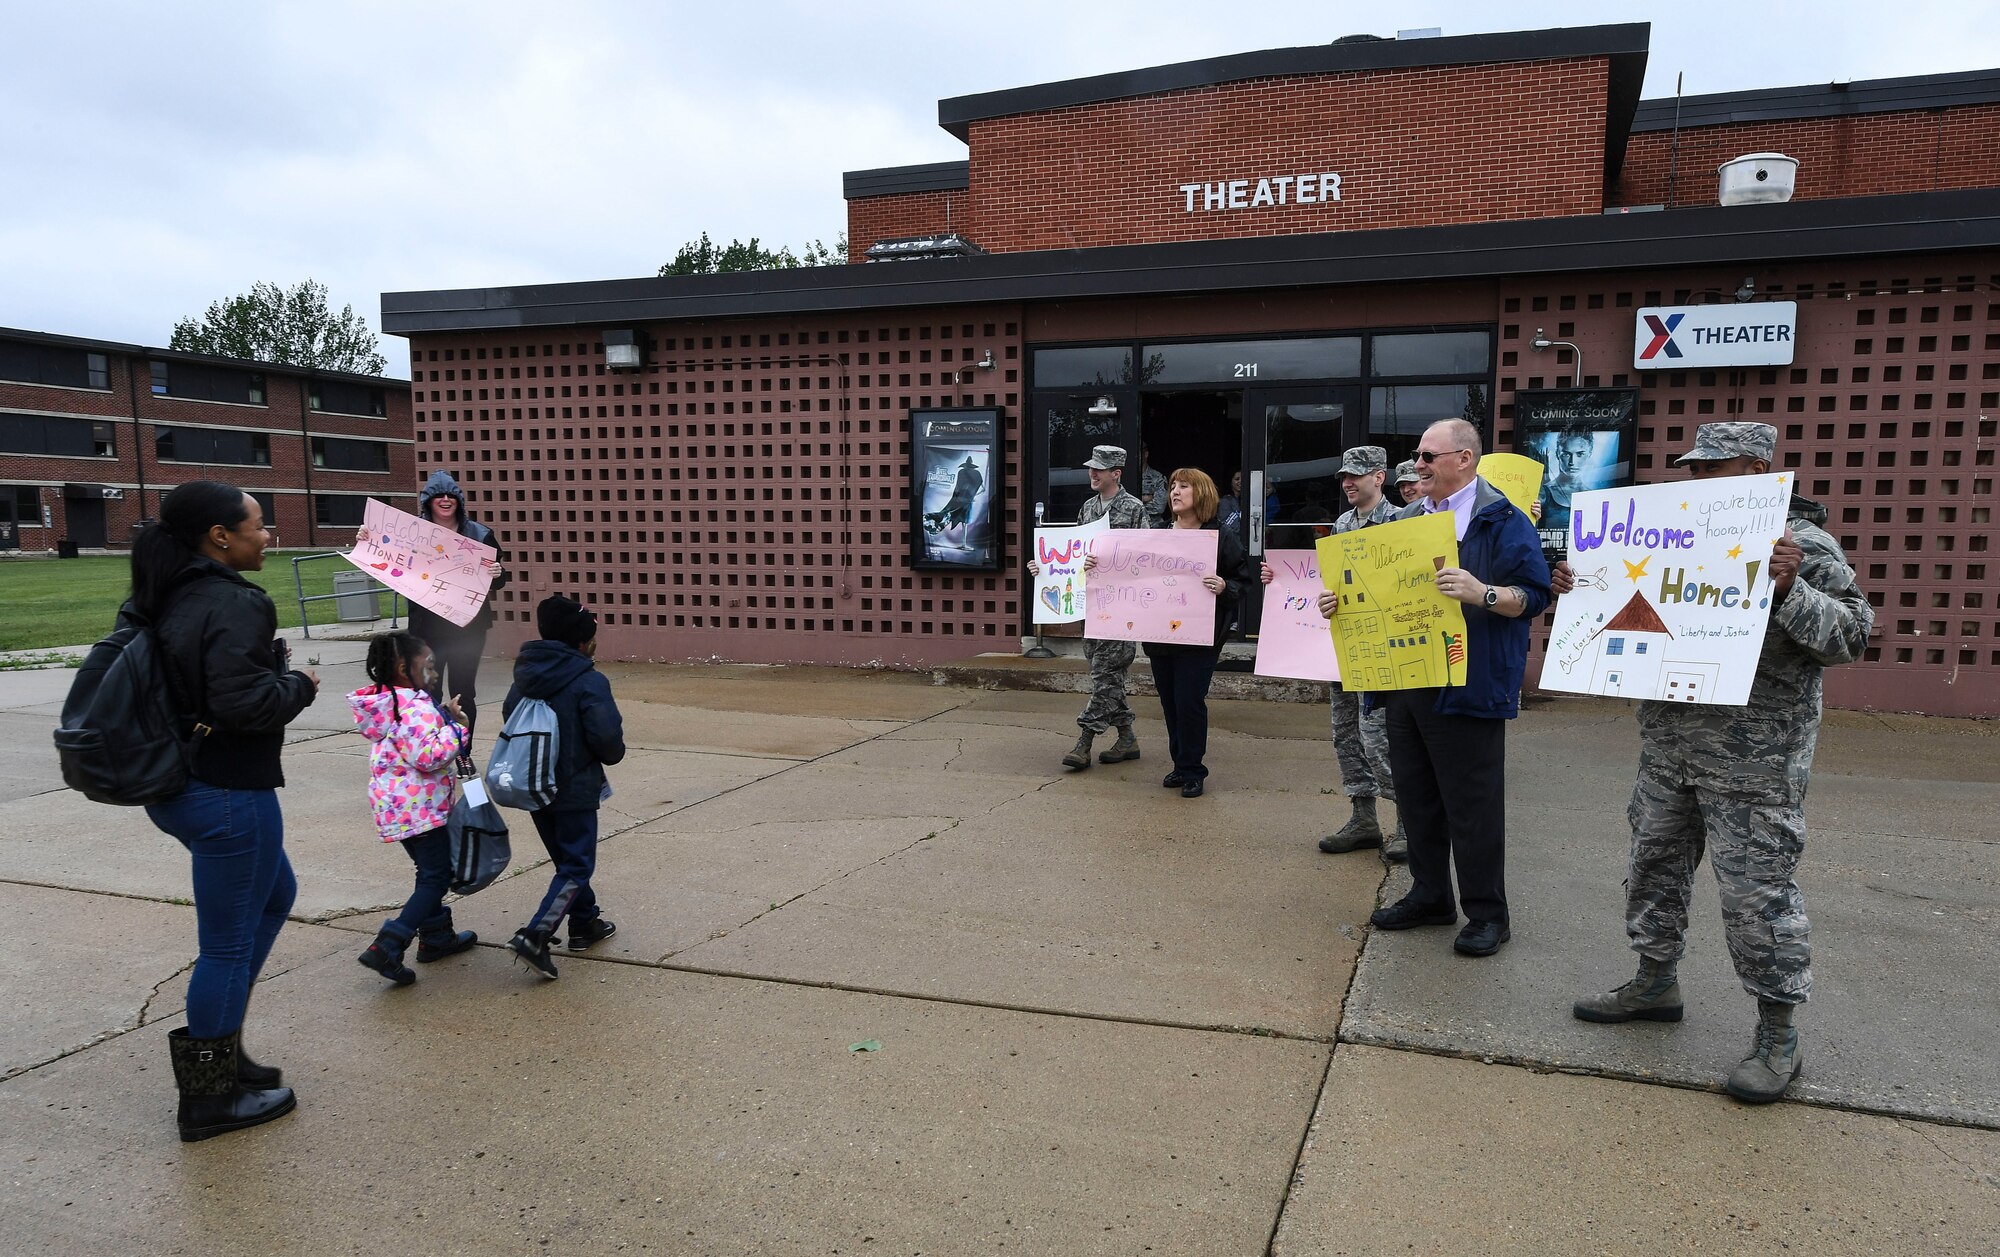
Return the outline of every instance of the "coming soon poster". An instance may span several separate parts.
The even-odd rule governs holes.
[[[992,409],[912,410],[911,415],[912,509],[912,563],[920,568],[998,571],[1001,561],[996,505],[1001,497],[1000,464],[1001,412]]]
[[[1547,470],[1540,487],[1541,515],[1537,523],[1545,552],[1560,556],[1568,548],[1574,494],[1631,485],[1634,481],[1637,403],[1637,389],[1582,389],[1520,390],[1515,395],[1514,443],[1517,452],[1541,462]]]

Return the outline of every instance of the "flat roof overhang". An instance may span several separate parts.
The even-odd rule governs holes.
[[[492,288],[384,293],[381,329],[396,334],[629,324],[757,316],[812,315],[885,309],[1253,291],[1602,271],[1829,260],[2000,249],[2000,187],[1897,195],[1444,226],[1047,251],[700,276],[654,277]]]

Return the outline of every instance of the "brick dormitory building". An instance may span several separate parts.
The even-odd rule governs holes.
[[[1078,466],[1097,441],[1149,448],[1153,467],[1203,466],[1225,487],[1240,472],[1250,547],[1306,544],[1311,522],[1339,509],[1338,452],[1367,440],[1405,458],[1431,420],[1470,417],[1493,449],[1517,449],[1549,415],[1623,414],[1625,479],[1663,481],[1702,421],[1738,417],[1777,424],[1782,468],[1822,504],[1879,612],[1866,661],[1828,674],[1831,703],[1960,715],[2000,712],[2000,615],[1991,542],[2000,386],[2000,70],[1642,101],[1649,27],[1622,25],[1453,37],[1343,40],[942,100],[939,124],[966,144],[967,160],[848,174],[849,244],[862,266],[385,294],[383,327],[411,342],[418,470],[453,469],[514,558],[497,643],[531,633],[533,600],[561,590],[602,612],[607,653],[636,658],[920,664],[1017,647],[1030,626],[1021,572],[1036,514],[1069,521],[1087,489]],[[971,509],[992,513],[989,532],[924,499],[968,463]],[[1729,343],[1748,319],[1764,343],[1715,349],[1645,332],[1647,316]]]
[[[350,542],[367,498],[376,497],[413,510],[417,488],[408,382],[0,328],[0,551],[62,552],[129,546],[136,524],[157,514],[160,497],[185,480],[214,479],[238,485],[257,498],[279,545],[310,547]]]

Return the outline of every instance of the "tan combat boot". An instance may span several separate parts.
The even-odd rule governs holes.
[[[1132,724],[1117,726],[1117,739],[1113,746],[1101,752],[1098,756],[1098,762],[1108,764],[1137,760],[1141,757],[1140,749],[1135,737]]]
[[[1061,761],[1064,766],[1073,769],[1087,769],[1091,763],[1091,747],[1095,735],[1090,730],[1083,730],[1074,747]]]
[[[1755,1104],[1770,1103],[1780,1099],[1802,1069],[1802,1057],[1798,1047],[1798,1033],[1792,1022],[1793,1005],[1759,999],[1759,1018],[1751,1054],[1732,1071],[1725,1084],[1727,1092],[1742,1101]]]
[[[1681,993],[1678,986],[1675,961],[1660,961],[1641,956],[1637,976],[1610,992],[1577,1000],[1572,1007],[1576,1019],[1599,1023],[1620,1023],[1636,1020],[1675,1022],[1682,1020],[1684,1009]]]

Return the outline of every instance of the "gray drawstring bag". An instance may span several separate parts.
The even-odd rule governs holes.
[[[528,811],[536,811],[554,801],[557,789],[555,776],[558,747],[558,721],[553,709],[543,700],[525,697],[516,705],[500,732],[485,774],[486,789],[496,804]]]
[[[470,895],[486,887],[504,872],[511,861],[508,829],[500,810],[488,796],[468,757],[460,761],[462,788],[447,819],[452,867],[451,891],[461,895]]]

